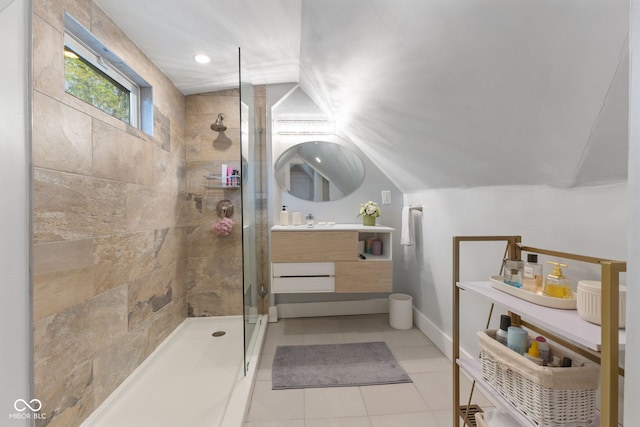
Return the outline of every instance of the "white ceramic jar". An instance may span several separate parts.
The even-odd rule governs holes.
[[[577,291],[577,311],[581,318],[595,324],[601,325],[601,281],[583,280],[578,282]],[[626,287],[620,284],[619,289],[619,328],[625,328],[626,304]]]

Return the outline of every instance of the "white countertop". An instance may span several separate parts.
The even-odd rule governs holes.
[[[373,226],[365,226],[361,224],[331,224],[333,225],[326,224],[320,225],[314,224],[312,228],[305,225],[292,225],[284,226],[276,225],[271,228],[272,231],[347,231],[370,232],[374,233],[377,232],[390,232],[394,231],[394,228],[379,225]]]

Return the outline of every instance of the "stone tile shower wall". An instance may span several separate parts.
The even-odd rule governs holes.
[[[75,427],[79,425],[157,346],[186,316],[186,268],[187,214],[193,201],[187,198],[185,171],[185,98],[92,1],[84,0],[50,1],[34,0],[33,24],[33,289],[35,397],[41,400],[47,419],[38,421],[37,426]],[[149,136],[64,93],[63,60],[63,19],[65,9],[153,85],[154,135]]]
[[[210,189],[203,186],[203,176],[209,174],[221,175],[221,164],[227,164],[229,168],[240,170],[240,122],[238,89],[186,96],[186,111],[187,121],[186,142],[188,207],[187,248],[187,303],[189,316],[239,315],[243,314],[242,283],[242,254],[241,189]],[[232,234],[221,236],[211,230],[212,224],[219,220],[216,211],[217,203],[226,199],[234,204],[233,224]],[[227,130],[219,133],[212,131],[210,127],[219,113],[224,113]]]

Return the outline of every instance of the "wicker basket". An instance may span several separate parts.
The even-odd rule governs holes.
[[[596,399],[596,391],[598,387],[599,367],[574,354],[569,355],[573,361],[573,368],[556,368],[539,366],[495,340],[495,330],[478,331],[480,341],[482,377],[527,418],[539,427],[588,427],[595,426]],[[564,356],[562,348],[549,344],[554,356]]]

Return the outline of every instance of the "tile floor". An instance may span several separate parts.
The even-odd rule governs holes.
[[[395,330],[389,326],[388,315],[362,315],[314,318],[282,319],[277,323],[269,323],[252,399],[244,427],[451,427],[452,389],[451,362],[416,328],[405,331]],[[325,344],[358,342],[385,341],[396,358],[412,379],[413,383],[356,387],[347,387],[281,390],[271,390],[271,368],[277,345]],[[483,407],[493,406],[477,389],[473,401]],[[461,383],[462,401],[466,402],[471,384],[464,376]]]

